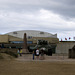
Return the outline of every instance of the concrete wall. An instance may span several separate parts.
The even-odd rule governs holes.
[[[8,35],[0,35],[0,43],[9,43],[11,41],[23,41],[23,39],[15,37]]]
[[[0,35],[0,43],[8,43],[9,42],[8,37],[8,35]]]
[[[9,35],[9,41],[23,41],[23,39],[21,38],[16,37],[12,36]]]
[[[50,43],[58,43],[59,41],[59,39],[57,38],[45,37],[33,37],[33,43],[37,43],[37,40],[41,40],[42,39],[48,41]]]
[[[9,43],[9,41],[23,41],[23,39],[21,38],[8,35],[0,35],[0,43]],[[33,41],[33,43],[37,43],[37,40],[42,40],[40,39],[46,40],[50,43],[58,43],[59,41],[59,39],[57,38],[45,37],[33,37],[29,39],[27,37],[27,41]]]
[[[58,42],[56,49],[56,53],[67,53],[68,54],[69,49],[71,49],[75,44],[75,42],[60,42],[59,44]]]

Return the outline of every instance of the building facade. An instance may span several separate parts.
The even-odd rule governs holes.
[[[27,42],[27,46],[35,46],[37,44],[38,40],[45,40],[51,45],[52,45],[53,48],[54,46],[54,51],[52,52],[55,52],[55,49],[58,42],[59,44],[59,39],[57,38],[57,34],[53,34],[41,31],[31,30],[23,30],[21,31],[16,31],[7,33],[3,35],[0,35],[0,44],[4,44],[5,49],[6,48],[10,47],[11,48],[20,48],[18,47],[22,48],[21,47],[23,48],[24,38],[24,33],[26,33]]]
[[[16,31],[8,33],[5,35],[13,36],[12,40],[10,37],[9,40],[10,42],[14,42],[15,43],[23,41],[24,35],[25,32],[27,36],[27,43],[30,44],[36,44],[37,42],[37,40],[46,40],[50,43],[58,43],[59,41],[58,37],[57,39],[57,34],[54,34],[54,35],[50,33],[40,31],[30,30],[25,30],[21,31]]]

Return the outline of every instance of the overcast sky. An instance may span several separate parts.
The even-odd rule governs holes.
[[[64,41],[66,36],[67,40],[70,36],[72,41],[74,36],[75,38],[75,0],[0,0],[0,34],[2,34],[14,31],[25,30],[38,30],[51,33],[54,34],[58,33],[57,34],[57,38],[58,37],[60,41],[61,39],[61,37]]]

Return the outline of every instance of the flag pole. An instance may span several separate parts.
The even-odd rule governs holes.
[[[71,38],[69,36],[69,50],[70,48],[70,40]]]

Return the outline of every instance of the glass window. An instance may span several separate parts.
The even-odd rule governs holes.
[[[32,37],[33,36],[28,36],[28,39],[31,39]]]
[[[32,44],[34,42],[30,41],[27,41],[27,44]]]

